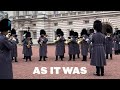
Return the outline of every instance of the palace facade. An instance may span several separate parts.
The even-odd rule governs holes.
[[[104,30],[104,33],[106,28],[110,28],[112,32],[114,32],[116,28],[120,29],[120,11],[13,11],[13,16],[9,17],[11,19],[12,23],[12,27],[16,29],[17,31],[18,37],[21,45],[21,42],[23,38],[23,33],[25,30],[29,30],[30,31],[32,35],[34,45],[35,44],[37,44],[37,41],[40,35],[40,31],[41,29],[45,29],[48,36],[49,43],[53,43],[54,41],[55,35],[55,31],[57,28],[61,28],[64,32],[64,35],[66,39],[69,35],[69,32],[71,29],[78,32],[80,36],[81,29],[86,28],[88,31],[91,28],[93,28],[93,23],[97,18],[97,20],[101,20],[103,23],[103,32]]]

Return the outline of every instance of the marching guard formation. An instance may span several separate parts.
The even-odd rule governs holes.
[[[106,29],[106,33],[103,34],[102,31],[102,22],[98,20],[95,20],[93,24],[93,28],[89,30],[89,33],[84,27],[80,33],[73,31],[75,30],[70,30],[69,35],[69,36],[66,40],[64,37],[64,32],[59,28],[55,31],[56,33],[55,40],[54,38],[55,50],[55,61],[58,61],[59,59],[62,61],[64,60],[65,48],[66,43],[68,47],[68,54],[69,58],[68,61],[74,61],[77,59],[75,58],[80,58],[80,53],[82,57],[82,61],[87,61],[88,55],[91,57],[89,57],[91,60],[90,65],[96,66],[96,71],[95,75],[100,76],[100,75],[103,76],[104,74],[104,67],[106,64],[106,58],[107,60],[110,56],[110,59],[113,59],[112,55],[114,50],[115,55],[116,55],[120,54],[120,30],[116,30],[113,34],[109,28]],[[11,30],[11,23],[9,19],[4,19],[0,21],[0,64],[0,78],[13,78],[12,69],[12,61],[15,60],[15,62],[18,62],[17,57],[18,57],[17,50],[17,45],[19,42],[17,36],[16,31],[13,27]],[[32,61],[32,47],[33,43],[32,41],[31,34],[29,31],[25,31],[23,37],[22,44],[23,42],[23,50],[22,52],[24,56],[23,59],[25,59],[26,63],[29,59],[29,61]],[[37,61],[46,61],[47,55],[47,46],[48,38],[44,29],[41,29],[40,32],[40,36],[38,40],[39,48],[39,60]],[[6,56],[7,54],[7,58]]]

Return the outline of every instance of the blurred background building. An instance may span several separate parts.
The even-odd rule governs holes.
[[[61,28],[64,32],[65,36],[66,39],[69,35],[69,32],[71,29],[79,33],[79,36],[81,31],[84,27],[85,28],[88,30],[89,33],[89,29],[93,28],[93,22],[97,19],[102,21],[103,23],[103,32],[105,32],[106,28],[110,28],[112,33],[113,31],[114,33],[115,29],[120,29],[120,11],[5,11],[1,11],[0,14],[1,16],[4,13],[6,17],[8,17],[12,22],[12,28],[15,28],[17,32],[20,43],[20,45],[23,38],[23,33],[25,30],[29,30],[30,31],[32,35],[34,45],[35,44],[37,44],[37,41],[40,35],[40,31],[41,29],[45,29],[48,36],[49,42],[47,43],[53,43],[55,36],[55,31],[57,28]]]

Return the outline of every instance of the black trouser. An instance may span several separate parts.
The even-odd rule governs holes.
[[[15,58],[15,62],[17,62],[17,57],[13,57]]]
[[[77,58],[80,58],[79,53],[77,54]]]
[[[73,59],[74,62],[75,60],[75,55],[69,54],[69,60]]]
[[[62,61],[63,61],[63,59],[64,55],[61,55],[59,56]],[[58,59],[58,55],[56,55],[56,62]]]
[[[91,52],[90,54],[90,60],[91,58]]]
[[[106,59],[108,59],[108,56],[109,54],[106,54]],[[110,54],[110,57],[112,60],[112,54]]]
[[[120,48],[118,51],[118,54],[120,54]]]
[[[26,57],[26,61],[29,59],[31,62],[31,56],[24,56]]]
[[[83,60],[81,61],[87,61],[87,56],[83,55]]]
[[[26,59],[26,56],[24,55],[23,59]]]
[[[115,55],[119,54],[119,50],[115,50]]]
[[[96,74],[98,75],[102,74],[100,75],[104,75],[104,66],[98,67],[100,66],[96,66]]]
[[[46,56],[40,56],[40,60],[39,61],[43,60],[42,59],[42,57],[45,62],[46,60]]]
[[[16,60],[14,61],[17,62],[17,57],[12,57],[12,60]]]

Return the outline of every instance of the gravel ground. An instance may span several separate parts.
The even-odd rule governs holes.
[[[31,61],[25,62],[25,60],[21,58],[23,58],[22,50],[22,46],[18,46],[18,62],[14,62],[13,60],[13,67],[14,79],[120,79],[120,55],[114,55],[113,53],[113,60],[108,59],[107,62],[107,66],[105,66],[105,75],[103,76],[94,76],[93,74],[95,71],[95,67],[90,65],[90,62],[89,55],[87,61],[80,61],[82,60],[82,56],[80,56],[80,59],[76,59],[76,61],[68,61],[68,51],[67,53],[68,49],[66,45],[66,51],[64,61],[55,61],[55,46],[53,45],[49,45],[48,48],[48,59],[47,57],[46,61],[38,61],[39,59],[39,47],[37,46],[33,46],[33,52],[32,61],[30,62]],[[86,67],[87,69],[87,73],[85,74],[64,74],[62,70],[62,68],[59,73],[60,74],[50,74],[49,70],[50,72],[50,67],[79,67],[79,69],[82,67]],[[33,74],[33,72],[35,67],[39,67],[40,70],[41,68],[42,67],[46,67],[48,72],[46,73],[48,74]]]

